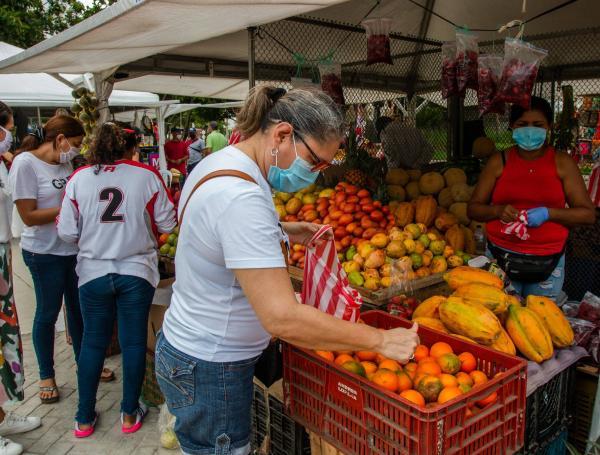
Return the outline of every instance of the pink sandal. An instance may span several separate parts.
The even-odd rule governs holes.
[[[74,436],[77,438],[86,438],[90,436],[94,433],[97,419],[97,417],[95,417],[93,422],[91,424],[90,428],[83,430],[82,431],[79,427],[79,422],[75,422]]]
[[[122,411],[121,413],[122,433],[127,434],[131,434],[137,432],[142,427],[144,418],[148,412],[148,408],[143,403],[139,403],[139,407],[136,409],[135,413],[136,417],[136,421],[134,425],[130,427],[124,427],[124,414]]]

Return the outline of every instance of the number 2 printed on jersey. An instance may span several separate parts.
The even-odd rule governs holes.
[[[100,222],[107,223],[124,222],[125,218],[123,214],[117,213],[123,202],[124,198],[124,193],[119,188],[113,187],[108,187],[101,190],[99,194],[101,202],[108,202],[100,218]]]

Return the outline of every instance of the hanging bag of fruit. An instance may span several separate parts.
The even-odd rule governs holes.
[[[457,79],[456,80],[457,72],[456,47],[456,42],[445,42],[442,46],[441,50],[442,54],[442,72],[441,76],[442,94],[443,98],[445,99],[458,94]]]
[[[342,85],[341,72],[341,65],[330,60],[329,60],[322,62],[318,65],[321,79],[321,89],[326,93],[338,104],[343,106],[345,102]]]
[[[339,262],[331,226],[323,226],[313,237],[306,251],[306,255],[301,298],[302,303],[312,306],[335,317],[348,321],[355,322],[359,319],[362,299],[359,293],[350,286],[346,275]],[[327,235],[331,237],[326,239]]]
[[[502,73],[503,57],[499,55],[481,55],[478,60],[478,87],[477,92],[480,116],[489,113],[505,114],[505,106],[504,102],[497,98],[500,79]]]
[[[384,63],[392,65],[393,63],[391,55],[391,44],[389,35],[392,24],[392,19],[386,18],[365,19],[362,23],[366,31],[367,39],[367,66],[378,63]]]
[[[456,32],[456,50],[457,72],[457,88],[459,93],[464,96],[466,88],[477,89],[478,81],[478,77],[477,73],[479,48],[478,47],[478,37],[465,30],[461,30]]]
[[[505,38],[505,51],[503,65],[503,69],[498,92],[498,99],[507,103],[515,103],[528,110],[531,100],[531,95],[541,61],[547,56],[548,52],[529,43],[527,43],[518,38]]]

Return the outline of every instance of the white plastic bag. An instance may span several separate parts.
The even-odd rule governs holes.
[[[160,405],[160,412],[158,420],[158,427],[160,435],[160,443],[163,448],[173,450],[179,448],[179,444],[174,429],[176,418],[170,413],[166,404]]]

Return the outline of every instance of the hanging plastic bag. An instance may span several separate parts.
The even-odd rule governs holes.
[[[306,255],[301,298],[303,303],[314,307],[326,313],[343,320],[355,322],[359,319],[362,299],[359,293],[350,286],[346,275],[339,263],[331,226],[323,226],[310,241],[311,246],[307,248]],[[325,240],[325,237],[331,235],[331,239]]]
[[[327,62],[319,64],[319,69],[321,80],[321,89],[326,93],[339,105],[344,105],[345,103],[342,85],[341,72],[341,67],[340,63]]]
[[[498,99],[505,102],[517,104],[526,109],[530,108],[531,95],[541,61],[546,57],[548,52],[531,44],[515,38],[506,38],[502,77],[500,82]]]
[[[442,54],[442,66],[441,83],[442,95],[444,99],[458,94],[457,79],[456,80],[457,72],[456,47],[456,42],[445,42],[442,46],[441,50]]]
[[[367,40],[367,66],[378,63],[386,63],[392,65],[393,63],[391,55],[391,44],[389,35],[392,24],[392,19],[386,18],[374,18],[365,20],[362,23],[366,30]]]
[[[176,419],[169,411],[166,404],[164,404],[159,406],[160,410],[158,421],[158,428],[160,436],[160,442],[162,447],[166,449],[173,450],[179,448],[179,443],[176,435],[174,431],[174,427]]]
[[[478,87],[477,91],[480,116],[489,113],[505,114],[505,106],[504,102],[498,99],[497,96],[502,71],[503,57],[498,55],[483,55],[478,57]]]
[[[477,69],[478,67],[478,56],[479,52],[477,36],[471,34],[465,31],[460,31],[456,33],[457,87],[460,94],[463,96],[467,88],[477,89],[478,81]]]

